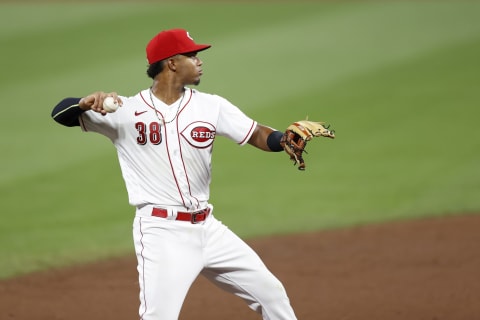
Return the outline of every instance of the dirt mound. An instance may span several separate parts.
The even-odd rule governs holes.
[[[457,215],[451,216],[358,227],[340,230],[248,240],[269,267],[284,283],[299,319],[351,319],[360,320],[384,319],[467,320],[480,319],[480,250],[480,215]],[[73,320],[138,319],[137,310],[139,301],[135,258],[133,254],[126,257],[65,269],[33,274],[0,282],[0,319]],[[212,320],[261,319],[252,311],[239,299],[225,293],[204,279],[198,278],[187,297],[180,319]]]

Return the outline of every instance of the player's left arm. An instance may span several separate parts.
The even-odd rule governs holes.
[[[255,129],[248,142],[249,144],[258,148],[264,151],[275,152],[284,151],[283,147],[280,145],[280,141],[283,135],[283,133],[266,126],[259,124],[258,123]]]

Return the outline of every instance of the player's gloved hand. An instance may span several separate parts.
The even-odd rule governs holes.
[[[335,138],[335,134],[334,130],[329,130],[329,126],[323,124],[325,122],[317,122],[305,120],[295,122],[288,126],[280,142],[281,145],[294,163],[294,165],[299,164],[298,169],[304,171],[306,166],[303,158],[303,154],[308,141],[315,137],[320,137]]]

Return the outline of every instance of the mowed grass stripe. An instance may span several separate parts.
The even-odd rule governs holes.
[[[141,60],[143,67],[146,63],[144,48],[148,40],[161,29],[177,27],[188,28],[197,41],[203,40],[213,42],[220,35],[242,28],[245,17],[249,17],[249,27],[253,29],[259,26],[278,20],[284,21],[311,11],[309,6],[276,5],[277,12],[268,19],[263,19],[267,13],[271,12],[271,6],[261,5],[257,6],[241,5],[201,4],[196,7],[195,14],[191,10],[192,4],[155,4],[133,4],[104,5],[100,4],[77,5],[79,4],[41,6],[37,9],[46,15],[39,15],[35,6],[16,6],[17,17],[13,26],[9,25],[6,33],[0,35],[0,43],[4,49],[2,53],[5,60],[18,59],[28,64],[23,68],[33,68],[30,77],[26,79],[13,71],[5,85],[9,86],[19,81],[35,81],[43,75],[34,71],[48,68],[49,73],[68,74],[82,66],[88,66],[98,68],[111,61],[118,65],[125,59]],[[211,15],[213,9],[223,11],[224,15]],[[14,14],[15,10],[6,10],[6,14]],[[217,28],[228,22],[228,28]],[[36,59],[32,59],[32,48],[34,48]],[[90,10],[92,14],[84,14],[85,10]],[[67,63],[74,59],[75,63]],[[36,60],[41,58],[41,64]],[[32,25],[31,20],[37,22]]]
[[[205,55],[208,60],[207,70],[215,75],[228,71],[228,81],[215,81],[211,87],[236,101],[247,111],[280,101],[289,95],[293,96],[312,90],[320,90],[344,79],[393,63],[409,59],[455,42],[461,42],[477,36],[480,32],[480,25],[477,18],[480,11],[480,5],[473,3],[419,3],[398,2],[385,4],[381,3],[365,3],[339,7],[326,13],[319,9],[305,16],[279,23],[266,25],[262,28],[237,34],[233,37],[227,37],[217,45],[214,51]],[[232,57],[238,57],[240,64],[232,63]],[[255,81],[244,82],[253,77]],[[245,68],[245,60],[250,68]]]
[[[330,106],[333,117],[338,123],[338,138],[333,149],[335,155],[321,160],[330,170],[324,170],[324,179],[338,185],[333,192],[344,189],[348,195],[348,201],[329,202],[333,209],[354,213],[349,217],[356,219],[364,215],[367,220],[375,216],[379,219],[410,217],[421,214],[434,214],[461,211],[476,211],[480,205],[479,192],[480,171],[476,165],[480,159],[478,144],[480,137],[475,122],[480,114],[475,104],[480,95],[474,88],[479,82],[480,66],[475,62],[480,50],[480,42],[474,39],[462,44],[440,49],[417,59],[395,65],[341,84],[322,94],[325,104]]]
[[[131,248],[131,223],[134,212],[127,204],[127,197],[119,171],[118,166],[99,165],[114,159],[113,154],[105,157],[95,157],[74,166],[49,173],[40,174],[29,180],[20,181],[0,188],[2,196],[2,222],[0,226],[0,250],[4,257],[0,264],[0,278],[19,273],[29,272],[49,267],[94,260],[98,258],[120,254]]]
[[[55,33],[60,29],[69,29],[75,26],[84,26],[88,24],[103,21],[114,21],[119,18],[128,16],[135,12],[144,11],[149,11],[149,8],[138,4],[133,4],[123,3],[119,5],[101,3],[91,4],[87,4],[71,3],[67,4],[55,3],[44,3],[40,4],[30,3],[26,4],[2,3],[0,15],[0,40],[16,38],[24,39],[34,35],[44,39],[51,32]],[[171,7],[167,5],[166,8]]]

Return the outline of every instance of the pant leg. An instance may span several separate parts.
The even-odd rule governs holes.
[[[250,308],[261,314],[264,320],[295,320],[296,318],[285,289],[281,282],[272,274],[261,260],[259,256],[242,240],[226,227],[219,221],[215,219],[211,219],[207,229],[209,230],[206,245],[206,267],[201,273],[207,278],[221,288],[241,298],[246,301]]]
[[[190,224],[183,222],[171,221],[155,218],[136,217],[134,221],[133,230],[135,248],[138,262],[137,268],[139,276],[140,294],[140,303],[139,314],[141,320],[177,320],[187,293],[193,282],[203,267],[200,245],[201,241],[201,230]]]

